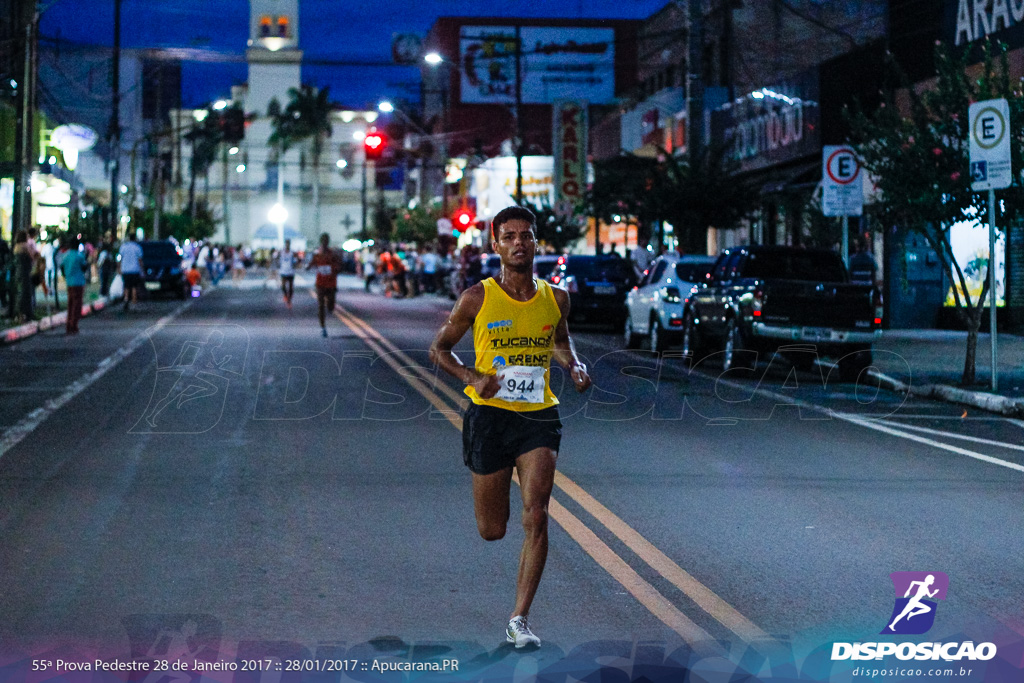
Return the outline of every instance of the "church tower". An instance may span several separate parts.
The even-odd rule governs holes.
[[[248,90],[245,103],[246,112],[266,117],[268,104],[276,97],[283,107],[287,103],[288,88],[298,88],[301,84],[301,70],[302,52],[299,48],[299,0],[250,0],[250,36],[246,55],[248,63]]]

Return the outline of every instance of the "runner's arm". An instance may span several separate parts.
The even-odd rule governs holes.
[[[449,317],[439,330],[430,350],[431,361],[466,385],[473,385],[481,398],[492,398],[497,392],[500,386],[495,374],[482,374],[474,367],[464,364],[458,356],[453,352],[453,348],[471,328],[475,319],[483,304],[483,286],[478,284],[466,290],[459,298]]]
[[[567,322],[570,310],[570,300],[567,292],[560,288],[551,288],[561,312],[561,316],[554,335],[553,358],[557,363],[570,373],[573,381],[573,385],[578,392],[582,392],[591,386],[591,379],[584,364],[577,357],[573,342],[569,334]]]

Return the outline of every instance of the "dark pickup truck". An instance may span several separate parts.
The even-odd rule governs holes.
[[[768,360],[776,351],[790,359],[798,369],[811,368],[816,357],[829,356],[837,359],[840,381],[855,381],[872,360],[871,344],[881,335],[882,309],[880,295],[872,285],[850,283],[847,271],[839,255],[829,250],[779,246],[742,246],[722,251],[706,281],[691,291],[684,309],[683,330],[683,352],[693,363],[711,353],[722,351],[724,369],[753,370],[759,358]]]

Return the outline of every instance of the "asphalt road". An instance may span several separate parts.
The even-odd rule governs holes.
[[[215,290],[192,302],[148,302],[140,312],[109,311],[83,320],[79,338],[48,332],[0,351],[0,644],[0,677],[35,658],[101,653],[126,660],[166,658],[398,659],[458,658],[469,677],[508,680],[541,670],[581,680],[598,667],[673,681],[687,665],[704,680],[728,680],[732,672],[831,680],[856,663],[826,661],[833,642],[879,640],[894,607],[893,571],[945,572],[950,584],[926,639],[992,641],[1004,652],[987,666],[1022,667],[1024,520],[1024,423],[839,383],[776,362],[752,379],[720,374],[713,358],[691,370],[677,358],[621,349],[617,333],[582,326],[572,331],[579,351],[589,361],[596,388],[581,396],[559,391],[565,430],[552,511],[551,554],[530,619],[544,646],[524,655],[504,645],[503,628],[512,604],[521,533],[515,492],[509,535],[491,544],[477,537],[458,427],[460,387],[432,370],[425,353],[451,302],[433,297],[399,300],[365,294],[347,281],[327,340],[319,336],[313,298],[300,287],[292,311],[260,284]]]

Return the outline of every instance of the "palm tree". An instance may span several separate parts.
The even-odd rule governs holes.
[[[282,111],[279,106],[269,112],[274,130],[268,142],[278,150],[279,159],[292,147],[306,140],[310,140],[313,174],[313,194],[315,230],[316,234],[320,234],[320,163],[326,142],[331,134],[331,124],[330,117],[333,107],[329,100],[329,86],[321,89],[304,84],[300,89],[292,88],[288,91],[290,101]]]
[[[210,168],[216,159],[219,146],[222,140],[222,134],[217,125],[215,118],[208,114],[204,120],[196,125],[192,129],[185,137],[191,142],[192,150],[190,169],[189,200],[189,213],[195,218],[197,204],[195,196],[196,190],[196,181],[198,176],[203,176],[206,182],[206,201],[208,205],[209,181],[208,173]]]

